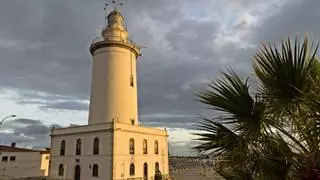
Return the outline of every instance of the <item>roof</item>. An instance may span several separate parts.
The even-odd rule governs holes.
[[[42,154],[50,153],[49,152],[49,150],[36,150],[24,148],[13,147],[9,146],[0,145],[0,152],[38,152]]]
[[[115,8],[114,10],[109,13],[107,17],[114,15],[118,15],[122,17],[122,15],[119,10]]]

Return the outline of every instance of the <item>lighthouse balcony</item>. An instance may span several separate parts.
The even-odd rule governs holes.
[[[92,41],[90,48],[91,55],[92,54],[93,54],[95,50],[99,49],[99,48],[113,45],[117,45],[129,48],[136,52],[139,57],[140,55],[140,47],[133,42],[131,38],[124,37],[118,36],[108,36],[106,37],[98,37]]]

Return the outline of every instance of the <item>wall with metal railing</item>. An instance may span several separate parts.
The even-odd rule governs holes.
[[[128,37],[116,36],[109,36],[105,37],[98,37],[93,40],[91,44],[92,45],[97,44],[95,43],[111,42],[118,42],[125,43],[129,45],[134,47],[135,48],[139,49],[139,46],[134,43],[132,39],[133,38]]]

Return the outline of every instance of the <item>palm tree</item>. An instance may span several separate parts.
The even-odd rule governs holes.
[[[320,67],[316,55],[318,45],[310,44],[306,36],[302,43],[297,36],[293,43],[290,39],[283,41],[280,47],[274,44],[264,44],[254,55],[252,63],[255,76],[259,83],[255,86],[251,85],[248,78],[243,79],[230,69],[222,73],[222,78],[216,80],[209,83],[207,88],[197,94],[198,100],[210,110],[218,112],[216,117],[202,117],[197,126],[203,133],[198,133],[200,145],[195,148],[202,153],[211,153],[219,160],[216,172],[227,179],[320,179],[320,111]]]

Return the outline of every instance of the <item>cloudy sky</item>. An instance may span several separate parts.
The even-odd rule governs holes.
[[[320,40],[319,10],[320,4],[319,0],[158,0],[123,0],[126,4],[121,9],[126,18],[128,29],[134,40],[137,44],[147,47],[143,49],[143,54],[138,63],[139,119],[143,124],[159,127],[167,127],[171,135],[170,140],[175,142],[176,150],[184,149],[191,146],[182,142],[192,139],[193,125],[198,119],[199,114],[207,113],[201,105],[195,101],[194,93],[205,87],[205,83],[210,79],[218,78],[220,70],[230,66],[237,72],[245,76],[252,74],[250,60],[256,48],[263,42],[280,40],[289,36],[302,35],[307,31],[313,39]],[[104,23],[104,16],[103,5],[105,1],[99,0],[0,0],[0,118],[16,113],[17,118],[6,121],[0,128],[0,143],[5,144],[15,141],[20,146],[39,148],[48,146],[50,127],[70,126],[70,124],[87,124],[91,72],[91,57],[88,49],[92,40],[98,36]]]

